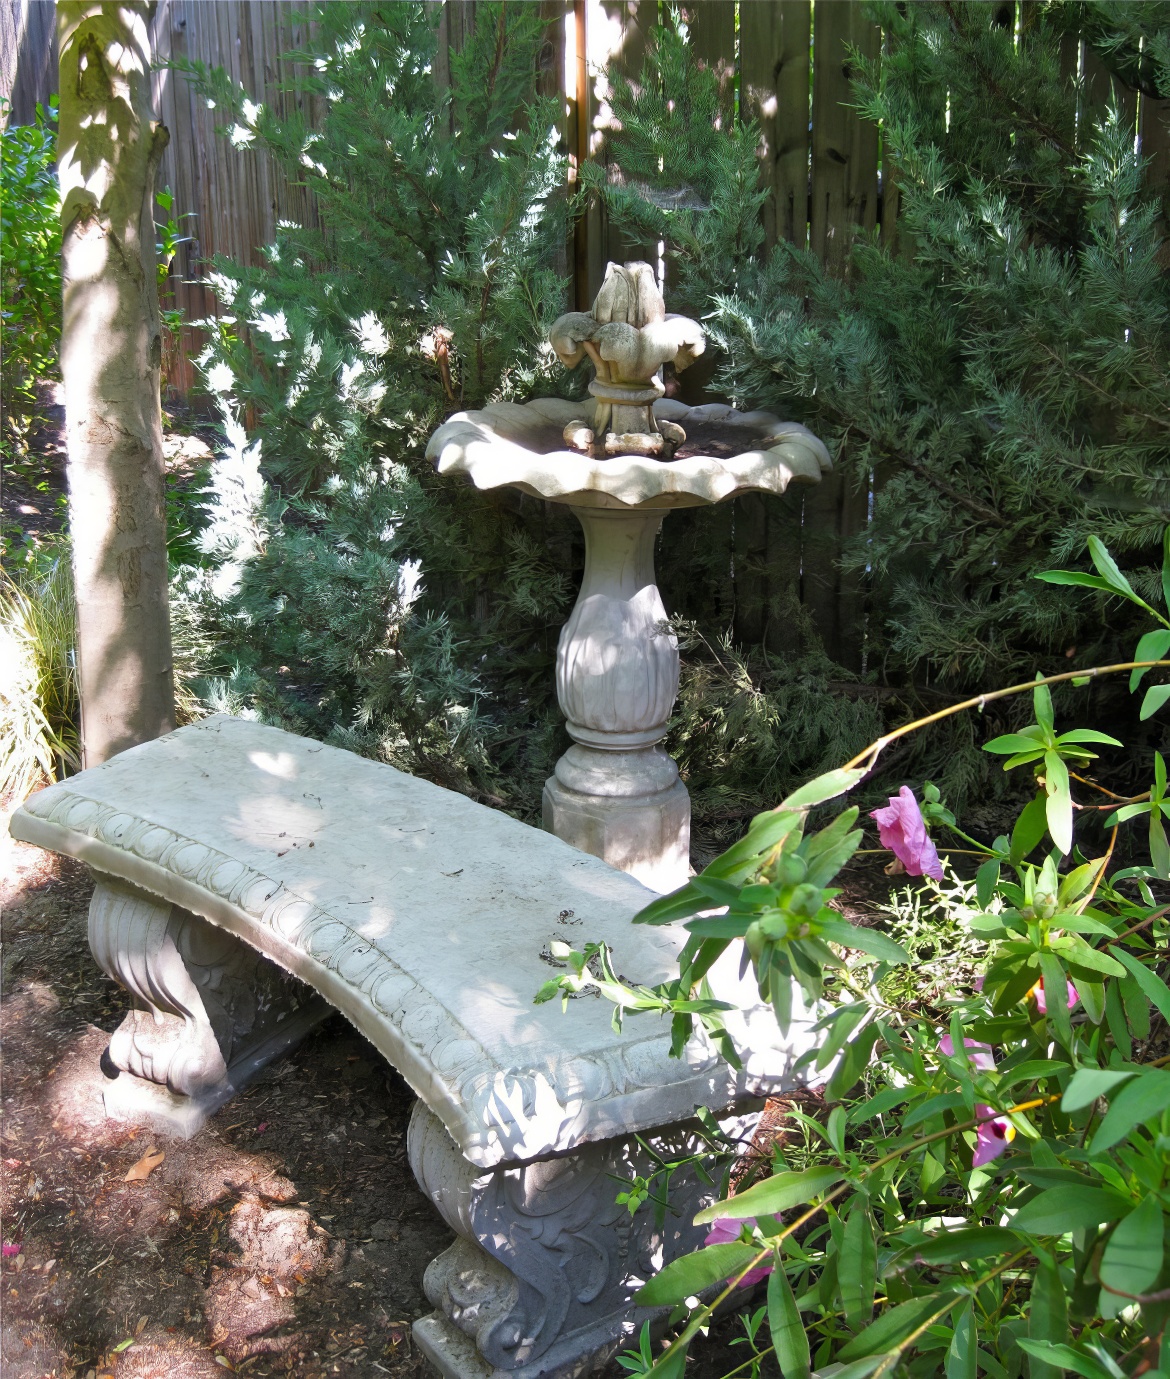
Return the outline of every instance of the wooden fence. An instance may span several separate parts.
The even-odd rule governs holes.
[[[761,172],[769,191],[764,220],[768,243],[784,240],[809,247],[837,273],[844,270],[857,225],[892,243],[897,221],[897,185],[884,172],[877,130],[850,110],[849,51],[878,56],[882,35],[853,0],[683,0],[692,50],[721,76],[729,119],[735,107],[761,125]],[[867,523],[873,494],[837,475],[815,488],[774,498],[751,494],[718,509],[705,536],[726,550],[729,602],[723,612],[739,639],[784,650],[794,644],[791,620],[778,615],[781,597],[795,592],[833,659],[856,670],[865,664],[865,590],[861,581],[842,572],[836,556]],[[220,114],[207,108],[181,76],[160,69],[156,81],[157,108],[172,134],[158,180],[173,192],[176,213],[191,213],[191,242],[182,248],[173,277],[175,301],[189,321],[214,312],[214,301],[198,281],[206,261],[216,252],[255,264],[281,218],[314,223],[314,200],[257,152],[234,149],[213,131]],[[604,66],[613,59],[632,75],[641,71],[649,32],[666,10],[665,0],[542,0],[549,24],[538,84],[565,97],[565,138],[574,167],[584,158],[606,161]],[[257,98],[285,112],[298,97],[283,89],[294,69],[286,56],[309,37],[297,16],[304,0],[159,0],[151,25],[158,61],[181,56],[224,67]],[[0,94],[11,95],[13,120],[31,120],[34,104],[55,90],[56,66],[52,0],[0,0]],[[572,279],[577,308],[588,309],[608,261],[629,252],[596,209],[582,219],[572,249]],[[1115,94],[1139,126],[1143,152],[1154,159],[1153,180],[1165,188],[1170,178],[1170,102],[1148,101],[1123,88]],[[476,0],[447,0],[441,22],[437,80],[475,19]],[[1087,100],[1101,105],[1110,97],[1110,81],[1089,52],[1072,45],[1065,54],[1068,70],[1085,76]],[[199,335],[188,327],[168,367],[170,386],[182,396],[190,389]]]

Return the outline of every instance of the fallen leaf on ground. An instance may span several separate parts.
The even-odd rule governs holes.
[[[122,1181],[128,1182],[145,1180],[164,1160],[165,1152],[152,1146],[127,1172]]]

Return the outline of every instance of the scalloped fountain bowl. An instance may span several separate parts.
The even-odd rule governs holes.
[[[751,490],[782,494],[790,483],[816,484],[832,465],[824,444],[804,427],[762,411],[740,412],[721,403],[690,407],[662,397],[661,364],[684,368],[704,351],[703,333],[694,321],[667,314],[650,268],[645,264],[610,265],[592,314],[571,313],[555,323],[552,346],[570,368],[588,354],[598,369],[586,403],[544,398],[524,404],[498,403],[454,415],[433,434],[426,453],[441,474],[462,474],[481,491],[505,486],[571,507],[585,529],[586,561],[580,594],[558,644],[556,679],[559,702],[572,743],[546,783],[542,800],[544,828],[664,893],[685,883],[689,868],[690,804],[675,763],[660,747],[678,691],[679,657],[653,573],[654,543],[665,515],[670,509],[714,504]]]

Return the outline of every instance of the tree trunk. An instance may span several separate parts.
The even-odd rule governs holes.
[[[161,334],[157,294],[153,205],[156,167],[169,136],[152,112],[148,21],[153,5],[63,0],[57,6],[60,61],[59,172],[62,196],[64,319],[60,355],[66,407],[69,516],[78,616],[77,645],[84,765],[91,766],[175,726],[168,604],[164,477],[160,401]]]

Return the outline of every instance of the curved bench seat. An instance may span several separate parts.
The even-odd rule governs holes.
[[[632,1174],[640,1131],[678,1140],[700,1106],[719,1114],[748,1110],[790,1083],[792,1065],[813,1041],[804,1022],[782,1040],[770,1012],[728,966],[712,974],[717,992],[747,1007],[728,1023],[746,1066],[734,1071],[702,1036],[671,1059],[669,1025],[652,1017],[628,1017],[624,1033],[613,1031],[609,1004],[589,997],[535,1006],[532,997],[549,976],[549,942],[606,939],[624,976],[649,985],[672,976],[685,932],[630,924],[653,894],[627,875],[549,835],[450,791],[338,749],[245,720],[215,715],[33,795],[10,821],[12,836],[84,860],[99,878],[89,921],[95,958],[131,991],[136,1006],[111,1042],[110,1055],[128,1084],[165,1084],[175,1124],[188,1132],[269,1056],[292,1041],[325,1010],[258,957],[299,979],[347,1017],[399,1069],[429,1111],[418,1111],[411,1135],[414,1170],[461,1239],[427,1271],[427,1291],[441,1311],[418,1326],[427,1353],[448,1373],[568,1374],[606,1356],[637,1320],[629,1300],[640,1272],[621,1211],[612,1212],[613,1174]],[[559,1322],[549,1304],[548,1219],[556,1212],[588,1212],[572,1230],[562,1224],[556,1277],[565,1285],[565,1259],[596,1257],[589,1231],[607,1232],[608,1281],[569,1289]],[[696,1243],[689,1211],[665,1232],[643,1221],[646,1250],[673,1254]],[[544,1225],[499,1244],[501,1213]],[[468,1305],[469,1269],[491,1296]],[[683,1194],[697,1204],[707,1190],[697,1178]]]

